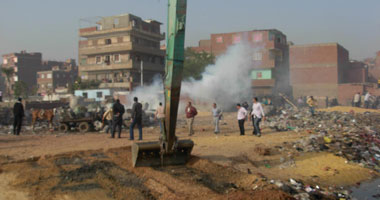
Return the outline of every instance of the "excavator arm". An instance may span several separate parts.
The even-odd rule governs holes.
[[[184,58],[184,51],[186,16],[187,0],[168,0],[168,10],[166,55],[165,78],[164,84],[165,94],[165,120],[161,122],[164,128],[159,142],[134,143],[132,146],[132,156],[133,166],[142,166],[173,165],[184,164],[189,160],[192,149],[194,145],[193,141],[189,140],[177,140],[176,133],[176,126],[180,96]]]

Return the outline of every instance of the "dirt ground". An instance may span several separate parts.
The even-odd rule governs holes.
[[[69,200],[78,199],[293,199],[289,195],[266,183],[265,179],[281,180],[286,181],[290,178],[301,180],[307,184],[317,184],[323,187],[352,185],[372,178],[378,174],[370,170],[348,162],[344,159],[327,153],[292,153],[284,151],[280,151],[280,147],[308,136],[308,133],[283,132],[275,132],[264,127],[263,136],[259,138],[252,135],[252,125],[246,123],[246,136],[239,136],[235,113],[226,113],[221,126],[221,134],[214,135],[209,113],[200,113],[195,122],[195,135],[191,137],[195,144],[192,154],[193,158],[187,165],[159,168],[133,168],[131,164],[130,142],[127,132],[123,132],[121,139],[112,139],[105,133],[92,133],[84,134],[74,133],[32,134],[17,136],[0,134],[0,199],[65,199]],[[149,128],[144,128],[144,141],[154,141],[158,139],[159,127]],[[181,117],[178,122],[177,136],[181,139],[188,139],[185,122]]]

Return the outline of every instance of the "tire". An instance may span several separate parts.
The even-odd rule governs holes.
[[[63,123],[59,125],[59,131],[66,132],[69,130],[69,126],[66,124]]]
[[[80,132],[83,133],[88,132],[90,130],[90,126],[88,122],[81,122],[78,127]]]

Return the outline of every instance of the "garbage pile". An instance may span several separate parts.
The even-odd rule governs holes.
[[[296,132],[306,131],[310,135],[288,146],[299,152],[315,152],[326,151],[345,158],[349,161],[358,163],[364,167],[370,168],[380,172],[380,113],[368,113],[359,114],[352,111],[347,113],[339,112],[317,112],[315,116],[311,116],[307,109],[296,110],[296,109],[281,110],[279,115],[274,116],[268,119],[268,126],[277,131],[287,131],[292,130]]]

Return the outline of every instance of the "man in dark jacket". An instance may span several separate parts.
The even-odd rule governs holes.
[[[22,122],[24,115],[24,109],[22,103],[21,104],[22,99],[20,98],[18,98],[18,100],[14,105],[13,112],[14,116],[13,133],[15,135],[19,135],[21,130]]]
[[[130,140],[134,140],[134,128],[136,124],[137,124],[139,131],[139,140],[142,140],[142,114],[143,116],[142,109],[142,104],[138,102],[138,98],[136,97],[134,97],[134,103],[132,107],[132,123],[130,126]]]
[[[187,121],[189,132],[189,136],[193,135],[194,134],[193,125],[195,116],[198,114],[196,108],[192,106],[192,103],[190,102],[188,102],[188,104],[186,108],[185,109]]]
[[[112,133],[111,137],[114,138],[116,129],[117,126],[118,128],[118,138],[122,137],[121,136],[121,131],[123,122],[123,118],[122,117],[125,111],[124,106],[121,104],[119,99],[117,99],[113,106],[112,111],[113,109],[113,124]]]

